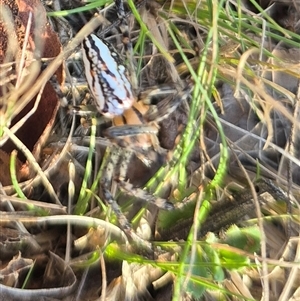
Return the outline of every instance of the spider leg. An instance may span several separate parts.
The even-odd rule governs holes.
[[[132,157],[133,153],[131,150],[124,148],[126,149],[120,149],[120,150],[122,153],[122,159],[119,164],[119,179],[120,181],[124,181],[126,177],[129,164]]]
[[[154,126],[141,124],[135,125],[124,124],[123,126],[113,126],[105,130],[105,136],[110,138],[112,139],[116,139],[119,137],[125,137],[134,136],[142,134],[150,134],[157,135],[158,129]]]
[[[104,200],[111,208],[116,215],[121,228],[127,232],[131,230],[131,226],[124,214],[122,212],[119,206],[113,196],[110,190],[112,181],[116,181],[119,187],[128,194],[144,201],[164,210],[170,210],[174,209],[173,204],[169,202],[165,199],[154,196],[146,191],[142,189],[138,188],[134,188],[132,184],[125,182],[128,167],[133,153],[132,150],[118,147],[119,146],[114,146],[109,150],[108,159],[104,174],[101,180],[101,185],[102,193]],[[113,172],[117,169],[117,165],[119,168],[119,176],[117,180],[113,180],[115,172]]]
[[[149,193],[146,191],[140,188],[134,188],[132,184],[128,182],[120,181],[119,182],[119,187],[130,195],[131,195],[148,203],[150,203],[161,209],[166,210],[172,210],[175,208],[173,204],[165,199],[161,198]]]
[[[153,160],[156,160],[158,155],[164,155],[165,151],[159,146],[159,142],[157,136],[158,129],[157,126],[144,124],[132,125],[125,124],[121,126],[115,126],[108,128],[105,132],[105,136],[109,138],[110,141],[113,141],[122,148],[126,149],[137,156],[146,166],[150,167]],[[149,156],[149,150],[153,150],[158,154],[154,156]]]
[[[127,170],[131,160],[133,153],[132,149],[124,148],[120,148],[121,154],[120,156],[122,159],[119,164],[119,178],[117,179],[118,185],[122,190],[126,191],[126,193],[134,197],[142,200],[148,203],[150,203],[161,209],[166,210],[172,210],[174,209],[174,205],[165,199],[155,196],[140,188],[134,188],[132,184],[128,182],[125,181],[127,173]]]
[[[169,86],[169,91],[166,86],[159,92],[159,88],[152,91],[146,96],[145,101],[149,102],[153,96],[157,96],[158,92],[163,95],[167,95],[160,101],[155,105],[150,105],[148,110],[144,116],[145,120],[148,122],[152,121],[159,122],[163,120],[173,113],[178,107],[180,105],[185,102],[188,98],[191,92],[191,87],[188,86],[184,89],[177,90]]]
[[[105,167],[104,168],[104,172],[102,177],[100,183],[102,194],[104,201],[108,204],[115,214],[117,218],[121,228],[124,230],[131,230],[131,226],[124,214],[122,212],[118,204],[115,200],[111,192],[110,191],[112,180],[114,175],[114,171],[117,165],[120,158],[120,152],[117,147],[113,146],[112,148],[108,148],[107,151],[109,152],[108,157],[108,161]]]

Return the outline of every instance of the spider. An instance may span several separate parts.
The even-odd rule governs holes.
[[[147,154],[150,150],[161,151],[157,137],[158,128],[156,123],[171,114],[189,93],[189,89],[179,90],[171,86],[155,87],[147,90],[140,94],[140,101],[135,94],[135,88],[130,77],[133,70],[133,63],[129,63],[129,67],[125,66],[120,56],[111,44],[91,33],[82,43],[83,59],[86,76],[89,88],[92,93],[97,110],[103,115],[111,120],[113,126],[107,129],[103,134],[113,142],[113,146],[107,150],[109,155],[100,184],[104,201],[109,204],[116,215],[122,230],[130,230],[131,226],[121,211],[110,190],[116,167],[119,166],[119,187],[131,194],[153,204],[162,209],[170,210],[175,207],[166,200],[152,195],[141,189],[137,189],[125,181],[128,166],[134,152],[147,166],[151,164],[147,158]],[[115,0],[118,11],[125,48],[129,53],[127,57],[132,58],[131,47],[123,3],[121,0]],[[150,105],[153,95],[164,95],[164,99],[155,107]]]

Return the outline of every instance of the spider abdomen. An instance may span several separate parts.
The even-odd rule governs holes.
[[[85,38],[82,44],[83,54],[83,58],[86,76],[89,87],[95,99],[95,103],[99,112],[105,116],[111,118],[115,116],[122,115],[124,111],[131,107],[135,99],[133,93],[131,84],[129,80],[129,74],[120,57],[114,48],[107,42],[99,38],[96,35],[92,34]]]

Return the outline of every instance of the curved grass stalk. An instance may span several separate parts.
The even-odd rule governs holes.
[[[54,189],[52,185],[37,162],[36,161],[33,155],[29,150],[23,143],[23,142],[18,139],[18,137],[13,134],[9,129],[5,127],[4,130],[3,128],[5,134],[12,140],[17,147],[17,148],[21,150],[24,155],[33,168],[39,175],[41,178],[41,180],[44,185],[48,191],[50,195],[56,203],[56,204],[61,205],[61,204]]]
[[[138,22],[140,26],[142,32],[148,36],[153,43],[161,53],[168,61],[173,62],[174,62],[174,60],[172,56],[162,47],[151,33],[143,21],[138,11],[137,10],[135,5],[133,1],[131,0],[127,0],[128,4],[135,18]]]
[[[49,12],[48,11],[47,16],[52,17],[63,17],[68,16],[72,14],[79,13],[101,7],[105,5],[109,5],[109,4],[113,3],[113,1],[103,0],[99,0],[95,1],[90,1],[92,2],[82,7],[76,8],[74,9],[57,11]]]
[[[75,208],[75,214],[82,215],[85,213],[88,206],[88,199],[85,197],[87,192],[86,191],[92,172],[92,161],[95,149],[96,135],[96,122],[97,124],[96,118],[92,117],[92,122],[90,140],[89,147],[88,156],[86,164],[84,177],[82,183],[79,196],[78,201]]]
[[[226,141],[224,133],[216,112],[209,98],[206,103],[214,118],[221,137],[220,152],[221,152],[220,161],[215,175],[211,182],[204,190],[203,200],[202,201],[197,218],[195,216],[194,224],[191,229],[185,245],[178,270],[177,278],[175,282],[173,300],[179,300],[181,293],[184,289],[182,286],[184,282],[187,284],[185,274],[185,270],[188,263],[188,266],[194,260],[189,261],[188,258],[190,251],[193,259],[196,254],[195,245],[195,239],[197,239],[197,231],[199,230],[200,226],[205,220],[211,208],[210,201],[212,198],[213,192],[221,183],[226,173],[228,157],[229,158]],[[213,42],[212,59],[217,65],[218,47],[218,20],[221,9],[222,9],[223,1],[220,3],[212,2],[212,25],[210,31],[208,32],[206,46],[199,67],[199,71],[200,75],[204,74],[206,57],[208,50],[208,45],[212,39]],[[206,78],[205,76],[207,90],[201,92],[208,96],[208,93],[212,91],[212,86],[216,77],[216,70],[213,65],[211,71]],[[196,85],[194,93],[198,92],[198,87]],[[203,76],[201,80],[204,80]],[[187,267],[190,269],[190,266]]]

